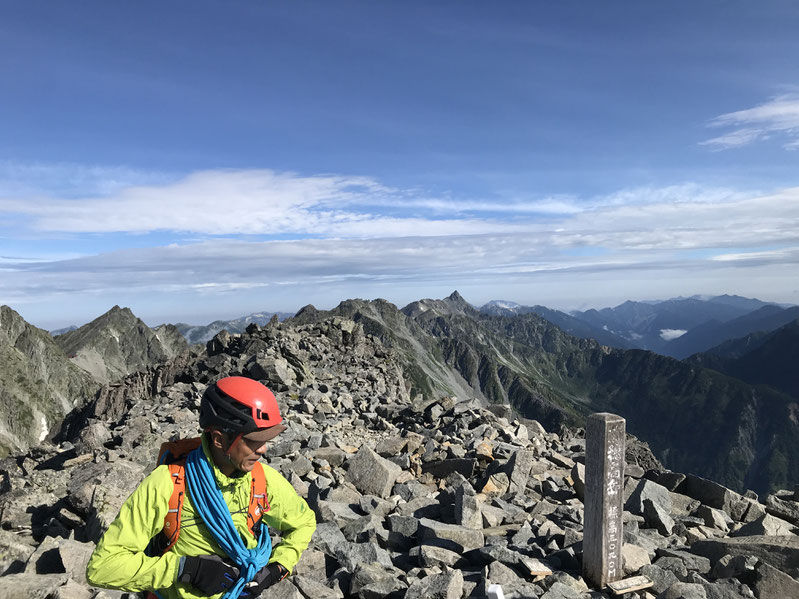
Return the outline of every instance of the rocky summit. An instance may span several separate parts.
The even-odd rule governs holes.
[[[92,375],[94,379],[101,383],[109,383],[153,364],[170,359],[186,351],[189,345],[174,325],[163,325],[152,329],[132,313],[130,309],[114,306],[111,310],[91,322],[54,338],[73,363]]]
[[[474,396],[429,398],[414,392],[401,366],[403,345],[389,347],[362,325],[342,316],[319,318],[306,313],[306,321],[251,326],[242,334],[219,333],[207,345],[103,387],[90,403],[72,412],[55,441],[0,461],[0,564],[2,596],[9,599],[36,597],[103,599],[134,597],[131,593],[89,588],[83,575],[93,547],[129,493],[152,468],[161,441],[197,435],[198,399],[209,382],[224,375],[246,375],[260,380],[275,390],[289,428],[270,444],[265,460],[281,471],[315,511],[320,525],[294,573],[267,594],[290,599],[393,599],[487,597],[489,585],[499,584],[507,598],[595,599],[612,597],[608,589],[589,589],[581,575],[585,481],[585,440],[581,429],[546,430],[539,422],[515,417],[508,405],[489,405]],[[626,449],[623,574],[645,576],[646,587],[623,595],[632,598],[769,599],[799,597],[799,494],[791,490],[771,494],[762,501],[752,493],[741,494],[710,480],[664,469],[644,444],[630,438]]]

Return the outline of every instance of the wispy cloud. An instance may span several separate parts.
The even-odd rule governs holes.
[[[461,218],[462,213],[488,211],[488,205],[472,202],[461,204],[409,196],[409,192],[395,190],[382,185],[372,178],[348,176],[302,176],[265,170],[223,170],[198,172],[168,184],[128,186],[111,195],[67,199],[43,195],[36,198],[0,198],[0,209],[4,214],[29,218],[29,227],[43,233],[141,233],[166,231],[210,235],[295,235],[350,238],[419,235],[455,235],[523,230],[518,225],[487,220],[479,217]],[[494,206],[493,211],[527,213],[553,210],[548,204],[538,208],[523,204],[512,206]],[[455,218],[426,215],[422,209],[434,207],[441,214],[454,215]],[[410,215],[395,216],[392,208]],[[412,215],[416,208],[420,216]]]
[[[700,143],[717,149],[726,149],[739,147],[777,136],[783,139],[783,147],[787,149],[799,149],[799,93],[788,93],[773,97],[768,101],[755,107],[720,115],[709,122],[708,126],[716,128],[728,128],[732,130],[722,135],[704,141]]]

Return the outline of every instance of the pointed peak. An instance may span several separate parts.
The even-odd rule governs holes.
[[[311,304],[307,304],[309,305],[304,306],[295,314],[294,319],[302,316],[310,316],[314,315],[319,311]]]
[[[468,302],[461,296],[456,289],[452,294],[447,297],[446,300],[455,303],[468,306]]]

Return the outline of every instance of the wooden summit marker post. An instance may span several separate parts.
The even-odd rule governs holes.
[[[588,416],[586,431],[586,446],[583,557],[583,577],[598,590],[623,577],[622,558],[623,528],[622,522],[623,510],[623,491],[626,433],[626,423],[623,417],[609,413],[596,413]]]

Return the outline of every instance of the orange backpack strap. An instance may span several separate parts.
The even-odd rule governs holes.
[[[180,521],[186,489],[185,474],[185,459],[183,462],[170,464],[168,467],[174,484],[172,494],[169,500],[168,511],[164,519],[164,525],[162,533],[166,541],[166,545],[160,553],[166,553],[174,546],[178,539],[180,531]]]
[[[271,507],[268,500],[266,478],[263,466],[260,462],[256,462],[251,472],[252,478],[252,482],[248,512],[248,528],[253,535],[258,539],[258,533],[257,528],[264,513],[270,511]]]
[[[201,445],[201,437],[196,437],[161,443],[158,458],[158,465],[167,465],[173,482],[172,492],[168,504],[168,510],[165,516],[162,531],[153,538],[147,550],[148,555],[153,556],[162,555],[171,549],[177,541],[180,531],[180,521],[184,499],[186,495],[185,462],[187,455],[193,450]]]

